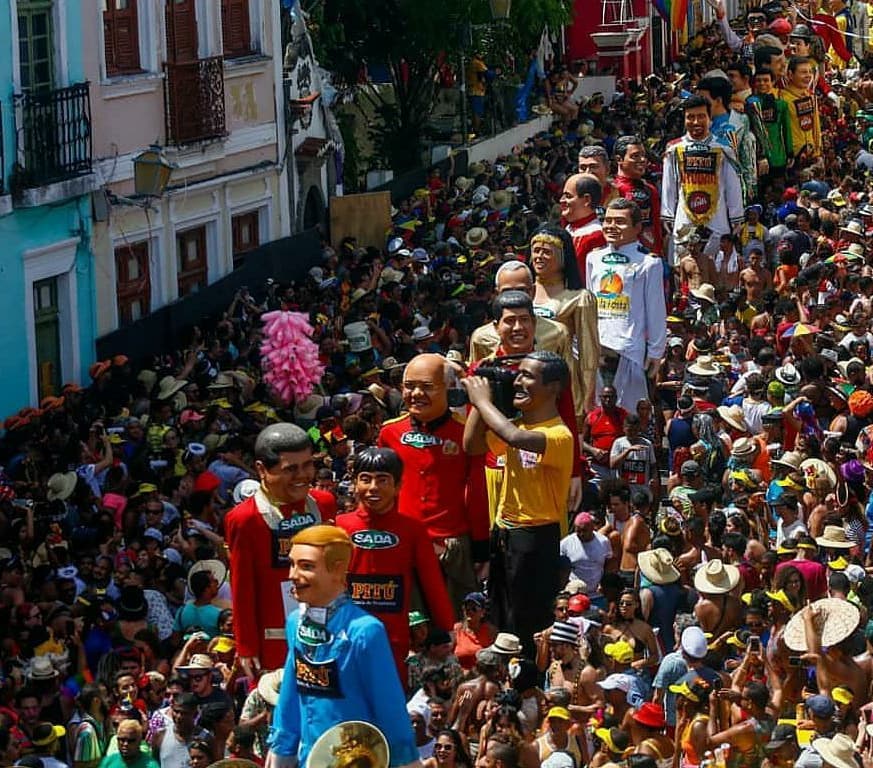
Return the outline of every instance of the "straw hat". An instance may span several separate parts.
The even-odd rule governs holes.
[[[717,406],[717,413],[727,424],[736,430],[742,432],[749,432],[749,428],[744,417],[742,407],[738,405],[724,406]]]
[[[731,456],[738,458],[749,458],[754,455],[758,448],[758,444],[753,439],[746,437],[742,437],[734,441],[731,450]]]
[[[29,680],[36,681],[42,681],[55,679],[59,674],[52,664],[50,659],[46,656],[37,656],[32,659],[26,670],[26,676]]]
[[[458,176],[455,181],[455,185],[458,190],[462,192],[465,192],[471,188],[473,184],[473,180],[467,177],[463,176]]]
[[[465,241],[468,246],[477,247],[483,244],[488,238],[488,231],[482,227],[473,227],[466,233]]]
[[[691,293],[694,297],[708,302],[712,304],[716,303],[715,287],[708,283],[703,283],[696,289],[691,289]]]
[[[178,670],[186,672],[200,670],[212,670],[214,666],[212,658],[207,654],[193,654],[187,665],[181,665],[177,667]]]
[[[811,458],[803,461],[800,465],[799,470],[803,475],[808,488],[826,492],[831,491],[837,486],[837,478],[833,468],[821,459]]]
[[[864,236],[864,230],[862,222],[857,219],[851,219],[848,223],[840,227],[840,232],[845,232],[859,236]]]
[[[795,471],[799,470],[802,459],[799,453],[791,451],[787,451],[780,456],[779,458],[771,460],[771,464],[776,464],[787,467]]]
[[[47,492],[46,496],[48,501],[65,500],[71,496],[77,484],[77,474],[73,471],[63,473],[56,473],[51,476],[47,483]]]
[[[187,386],[187,381],[180,381],[171,376],[165,376],[159,383],[159,389],[155,399],[160,400],[165,400],[169,399],[178,392]]]
[[[489,207],[495,210],[502,210],[511,206],[513,201],[513,193],[507,190],[495,190],[490,193],[488,200]]]
[[[847,537],[843,527],[835,525],[829,525],[825,527],[823,536],[817,537],[815,542],[821,547],[835,549],[851,549],[855,546],[855,542],[850,541]]]
[[[499,654],[515,656],[521,653],[522,648],[520,640],[516,635],[504,632],[499,632],[489,649]]]
[[[648,580],[657,585],[664,585],[676,582],[680,578],[680,574],[674,563],[673,557],[667,549],[659,548],[654,550],[638,553],[638,564],[641,572]]]
[[[711,377],[721,375],[721,369],[714,361],[712,356],[707,355],[699,357],[687,370],[690,373],[697,376],[707,376]]]
[[[816,631],[820,636],[822,646],[833,647],[850,636],[858,626],[860,619],[860,612],[854,604],[840,598],[824,598],[809,605],[794,614],[786,626],[783,637],[789,649],[800,652],[808,651],[805,630],[805,617],[807,611],[811,611]]]
[[[726,594],[735,588],[740,580],[740,572],[736,566],[724,563],[719,559],[712,559],[698,569],[694,577],[694,587],[698,592],[706,594]]]
[[[279,694],[284,672],[283,668],[278,669],[264,674],[259,679],[257,688],[258,692],[268,705],[275,707],[278,702]]]
[[[775,378],[780,382],[788,386],[794,386],[800,383],[801,377],[796,367],[791,363],[787,363],[775,370]]]
[[[206,559],[195,562],[190,569],[188,573],[188,585],[190,590],[191,577],[196,573],[202,571],[209,571],[215,578],[219,585],[223,584],[227,577],[227,568],[221,561],[214,559]]]
[[[831,768],[858,768],[859,763],[855,760],[855,744],[851,737],[843,733],[838,733],[832,738],[823,738],[815,739],[812,743],[813,748]]]

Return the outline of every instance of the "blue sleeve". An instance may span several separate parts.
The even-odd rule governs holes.
[[[390,746],[390,766],[401,766],[418,761],[419,755],[406,706],[406,702],[384,626],[378,621],[367,621],[355,636],[355,654],[361,660],[356,664],[360,674],[361,692],[373,694],[370,703],[374,716],[375,724],[384,734]]]
[[[301,730],[299,697],[297,692],[294,659],[294,642],[297,630],[298,610],[288,616],[286,623],[286,636],[289,650],[285,666],[278,702],[273,714],[268,744],[275,754],[285,756],[297,757],[300,743]]]

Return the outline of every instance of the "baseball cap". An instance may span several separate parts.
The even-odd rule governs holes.
[[[429,622],[429,618],[424,614],[420,611],[415,610],[408,613],[408,622],[410,627],[420,626],[421,625]]]
[[[479,607],[484,607],[486,604],[486,599],[485,595],[481,592],[471,592],[464,596],[463,602],[464,604],[468,603],[472,603]]]
[[[574,519],[574,526],[580,526],[585,525],[591,523],[595,520],[593,516],[590,512],[583,511],[578,513]]]
[[[554,706],[549,709],[546,716],[547,719],[554,718],[566,720],[570,720],[571,716],[569,711],[567,708],[559,706]]]
[[[796,729],[794,725],[783,723],[776,726],[773,731],[769,742],[764,747],[765,750],[772,751],[778,749],[787,743],[792,742],[796,739]]]
[[[631,690],[631,679],[628,675],[617,673],[609,675],[603,680],[596,683],[604,690],[620,690],[627,693]]]
[[[832,717],[835,711],[835,707],[834,703],[830,698],[820,694],[816,694],[806,699],[805,704],[807,711],[816,717],[823,718],[828,718]]]
[[[681,465],[680,474],[683,475],[697,475],[701,474],[701,468],[698,462],[694,460],[687,460]]]

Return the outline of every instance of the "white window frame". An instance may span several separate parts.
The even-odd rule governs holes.
[[[157,3],[153,0],[136,0],[137,8],[137,18],[140,65],[143,71],[139,73],[114,75],[108,75],[106,67],[105,50],[105,41],[102,17],[102,2],[97,2],[95,6],[97,17],[95,21],[98,31],[98,42],[100,47],[99,68],[101,84],[109,84],[150,79],[161,75],[160,64],[166,47],[164,42],[165,24],[161,14],[156,18]],[[155,39],[158,34],[163,35],[159,41]]]
[[[37,359],[36,354],[36,328],[34,312],[33,285],[42,280],[57,278],[61,364],[61,381],[77,380],[81,362],[78,316],[76,261],[80,238],[74,237],[36,248],[27,250],[23,252],[24,278],[24,307],[29,376],[30,402],[39,402]]]

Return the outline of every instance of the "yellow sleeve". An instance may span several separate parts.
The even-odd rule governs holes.
[[[573,452],[572,441],[572,434],[565,424],[562,423],[547,427],[538,427],[537,431],[543,432],[546,438],[546,449],[540,460],[541,464],[558,468],[566,468],[569,474],[572,469]]]
[[[507,444],[499,438],[496,434],[489,430],[486,433],[486,440],[488,448],[494,455],[504,455],[507,450]]]

